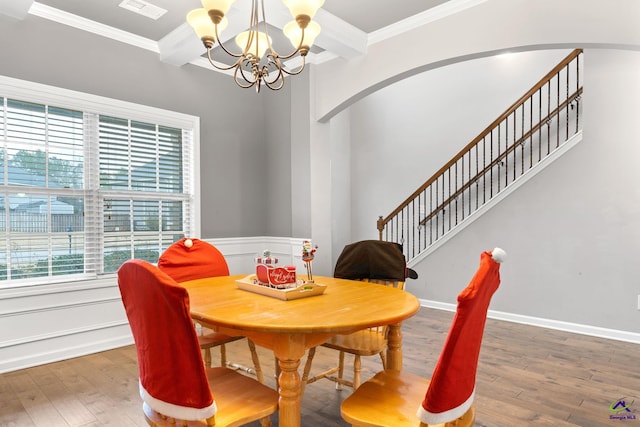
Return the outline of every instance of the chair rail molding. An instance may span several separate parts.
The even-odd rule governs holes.
[[[75,282],[64,282],[5,289],[0,290],[0,367],[0,373],[8,372],[94,353],[133,344],[133,338],[126,317],[119,292],[115,273],[98,279]],[[303,238],[256,237],[205,239],[220,249],[228,260],[231,274],[238,275],[255,271],[254,258],[267,248],[284,265],[296,265],[300,271],[304,268],[301,256]]]
[[[133,340],[120,297],[115,275],[99,279],[75,283],[60,283],[49,286],[35,286],[0,291],[0,373],[8,372],[94,353],[132,344]],[[254,258],[268,248],[282,265],[295,265],[299,271],[304,271],[301,253],[303,238],[257,236],[236,238],[203,238],[214,245],[227,257],[231,275],[249,274],[254,271]],[[640,334],[555,321],[509,313],[490,312],[489,317],[503,320],[617,340],[640,343]],[[452,311],[453,306],[440,302],[422,300],[422,306]]]

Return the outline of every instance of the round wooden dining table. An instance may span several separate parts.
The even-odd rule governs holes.
[[[297,427],[301,425],[301,379],[297,369],[307,349],[321,344],[334,335],[345,334],[370,327],[389,325],[387,354],[388,368],[402,370],[402,345],[401,322],[417,313],[420,307],[418,299],[410,293],[394,288],[372,283],[324,277],[315,277],[315,282],[327,286],[323,294],[298,299],[284,300],[240,289],[236,281],[246,276],[225,276],[195,280],[181,283],[188,291],[192,319],[228,335],[245,336],[259,345],[272,350],[280,365],[279,388],[279,427]]]

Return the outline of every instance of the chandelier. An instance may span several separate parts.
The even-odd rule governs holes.
[[[272,46],[272,40],[268,33],[267,22],[265,18],[264,0],[251,0],[251,12],[248,30],[239,34],[235,38],[236,43],[242,51],[235,54],[223,44],[220,35],[228,24],[226,15],[231,6],[237,0],[201,0],[203,8],[193,10],[187,14],[187,21],[202,41],[206,49],[208,59],[212,66],[221,71],[233,70],[234,81],[242,88],[255,87],[258,93],[263,84],[273,90],[280,90],[284,85],[285,75],[297,75],[305,68],[305,58],[320,30],[320,26],[312,20],[316,12],[323,4],[325,0],[283,0],[294,19],[283,27],[283,31],[295,49],[287,55],[280,55]],[[216,42],[225,53],[235,59],[234,63],[230,65],[216,63],[212,57],[212,50]],[[288,71],[282,61],[292,58],[298,53],[302,61],[296,70]]]

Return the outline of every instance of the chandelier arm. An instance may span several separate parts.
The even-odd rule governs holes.
[[[227,71],[237,66],[240,61],[241,60],[238,60],[233,64],[229,66],[220,66],[215,63],[211,56],[211,49],[207,49],[207,57],[211,65],[217,69],[221,71]]]
[[[305,29],[301,28],[302,33],[301,34],[300,42],[297,48],[289,54],[285,56],[286,55],[280,55],[278,56],[282,59],[289,59],[293,57],[295,55],[300,52],[304,45],[304,41]],[[308,52],[309,48],[307,46],[305,50]],[[300,55],[303,56],[305,55]]]
[[[270,84],[273,84],[279,80],[284,78],[283,71],[283,66],[281,62],[278,57],[271,54],[269,54],[267,58],[268,60],[267,64],[262,68],[264,76],[268,76],[263,78],[264,82],[271,88]],[[269,65],[273,66],[277,72],[274,78],[270,80],[267,78],[269,75]]]
[[[258,0],[252,0],[252,5],[251,10],[250,21],[249,30],[254,29],[255,27],[256,31],[258,26],[259,20],[259,15]],[[263,13],[263,19],[264,17],[264,11]]]
[[[271,52],[266,55],[266,61],[267,59],[266,65],[262,68],[266,68],[270,66],[274,67],[276,69],[280,69],[282,68],[282,64],[278,57],[277,53]]]
[[[284,86],[284,80],[280,80],[280,84],[276,86],[271,83],[264,81],[265,86],[272,90],[279,90],[283,88]]]
[[[268,51],[273,52],[275,52],[271,44],[271,42],[270,38],[268,34],[268,27],[265,13],[264,0],[260,0],[261,6],[262,18],[263,22],[264,32],[266,36]],[[256,22],[256,31],[258,26]]]
[[[235,81],[238,86],[245,89],[250,88],[256,84],[257,80],[252,81],[248,80],[244,74],[244,72],[241,67],[238,63],[234,72],[234,79]],[[245,82],[247,82],[247,85],[243,84],[238,75],[239,70],[240,71],[240,75]]]
[[[304,70],[306,63],[306,56],[301,56],[302,60],[302,65],[301,63],[300,68],[295,71],[287,71],[286,69],[282,69],[283,72],[290,76],[294,76],[299,74]]]
[[[219,36],[218,29],[218,24],[215,24],[214,27],[215,34],[215,38],[214,41],[217,41],[222,50],[228,55],[235,58],[240,58],[244,55],[242,54],[244,53],[236,54],[230,51],[226,48],[222,42],[222,41]],[[209,47],[207,47],[209,57],[209,51],[213,46]],[[227,70],[231,68],[228,68],[224,70]]]
[[[283,86],[284,88],[284,75],[280,72],[279,72],[275,79],[270,81],[266,79],[263,79],[264,84],[270,89],[273,90],[280,90]],[[276,86],[275,83],[279,83],[278,82],[280,83]]]
[[[228,50],[224,45],[221,40],[218,39],[218,44],[226,54],[232,57],[237,58],[242,58],[244,53],[236,54]]]
[[[259,51],[260,37],[258,37],[259,27],[259,9],[257,4],[258,0],[252,0],[251,5],[252,3],[250,18],[249,29],[248,27],[249,35],[245,46],[243,49],[243,53],[242,55],[246,57],[247,53],[250,53],[249,50],[251,46],[252,47],[255,37],[256,55]]]
[[[259,62],[256,62],[255,58],[245,58],[241,64],[247,66],[245,68],[239,67],[240,74],[244,81],[245,81],[251,86],[255,84],[259,85],[261,80],[263,80],[262,70],[259,69]],[[250,68],[251,72],[250,73],[246,68],[247,68]],[[251,78],[246,77],[250,76]]]

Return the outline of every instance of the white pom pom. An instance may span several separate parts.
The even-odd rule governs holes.
[[[507,254],[506,253],[503,249],[499,248],[496,247],[492,252],[492,257],[496,263],[502,263],[506,258]]]
[[[185,247],[190,248],[193,246],[193,241],[190,239],[186,239],[184,242]]]

